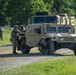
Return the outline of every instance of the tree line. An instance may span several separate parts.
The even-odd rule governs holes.
[[[76,17],[76,1],[74,0],[0,0],[0,26],[9,25],[13,26],[14,25],[27,25],[28,19],[33,17],[35,14],[35,12],[40,11],[47,11],[51,14],[60,13],[69,13],[67,14],[72,15]]]

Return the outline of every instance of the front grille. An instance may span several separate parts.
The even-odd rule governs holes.
[[[64,41],[74,41],[74,38],[72,37],[66,37],[65,36]]]

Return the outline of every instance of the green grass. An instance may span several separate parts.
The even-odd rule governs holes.
[[[76,75],[76,56],[68,56],[70,57],[66,57],[63,59],[59,59],[51,60],[43,62],[36,63],[32,64],[19,67],[8,71],[2,72],[0,72],[0,75]]]
[[[10,36],[11,30],[4,30],[3,33],[3,40],[0,39],[0,46],[3,45],[10,44],[11,43],[10,40]]]

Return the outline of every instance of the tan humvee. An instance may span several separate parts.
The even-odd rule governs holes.
[[[32,22],[26,26],[26,35],[25,39],[21,41],[21,47],[20,45],[22,53],[29,53],[30,49],[31,48],[35,47],[39,47],[39,51],[43,54],[53,54],[57,49],[64,48],[68,48],[74,50],[74,54],[76,55],[76,49],[75,51],[76,47],[76,37],[74,25],[75,25],[75,18],[73,16],[69,16],[66,14],[64,14],[50,15],[46,12],[37,12],[33,19],[29,22]]]

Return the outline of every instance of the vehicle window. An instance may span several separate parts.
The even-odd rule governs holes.
[[[51,17],[46,17],[46,23],[56,23],[57,21],[57,17],[55,16],[49,16]]]
[[[46,33],[56,33],[56,27],[46,27]]]
[[[34,17],[34,23],[57,23],[57,17],[55,16],[49,16],[45,17]]]
[[[59,33],[65,33],[63,32],[67,33],[71,32],[71,28],[69,27],[59,27]]]
[[[30,28],[30,33],[39,33],[40,34],[41,33],[41,29],[39,28]]]
[[[35,33],[39,33],[40,34],[41,33],[41,29],[39,28],[35,28],[34,31]]]
[[[45,21],[45,17],[34,17],[34,23],[44,23]]]

